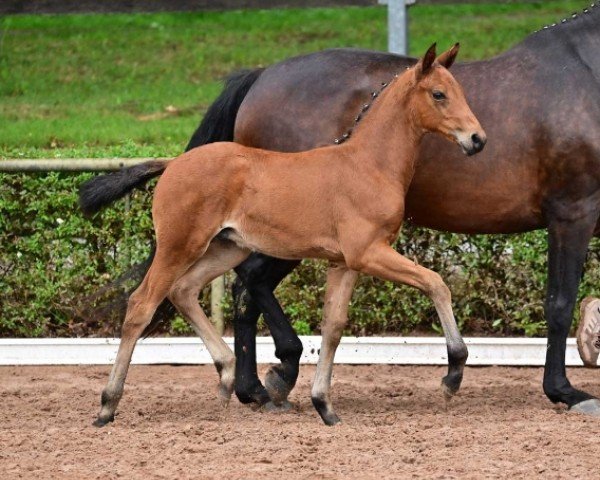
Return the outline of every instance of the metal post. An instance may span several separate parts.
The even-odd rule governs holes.
[[[392,53],[403,55],[408,55],[408,6],[414,4],[416,0],[379,0],[379,4],[388,4],[388,50]]]
[[[225,284],[224,276],[220,276],[211,282],[211,319],[217,330],[220,335],[223,335],[224,331],[224,320],[222,302],[224,296]]]

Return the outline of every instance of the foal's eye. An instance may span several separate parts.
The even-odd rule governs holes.
[[[442,101],[442,100],[446,99],[446,97],[444,93],[440,91],[433,91],[432,94],[433,98],[438,101]]]

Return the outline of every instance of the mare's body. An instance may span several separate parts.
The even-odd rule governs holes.
[[[548,347],[543,390],[552,401],[575,406],[591,396],[572,387],[566,377],[564,351],[590,236],[597,232],[600,207],[600,60],[600,7],[576,19],[535,33],[506,53],[489,60],[455,65],[454,73],[465,88],[471,107],[489,133],[489,143],[477,161],[464,157],[434,136],[425,140],[406,202],[406,217],[418,225],[453,232],[476,233],[513,233],[545,228],[549,230],[548,284],[545,311],[548,327]],[[250,145],[285,151],[301,150],[329,143],[353,125],[354,117],[374,89],[415,60],[384,53],[352,50],[331,50],[284,61],[261,72],[238,110],[235,129],[235,141]],[[294,384],[300,350],[292,348],[294,336],[270,291],[297,264],[263,257],[251,257],[237,269],[251,294],[247,296],[238,284],[235,305],[244,304],[235,317],[239,376],[238,395],[244,401],[259,398],[263,388],[255,373],[254,359],[244,352],[254,353],[255,324],[261,309],[274,333],[282,364],[274,369],[290,386]]]

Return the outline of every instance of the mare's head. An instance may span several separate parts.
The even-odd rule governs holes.
[[[414,85],[410,100],[411,104],[409,108],[415,113],[414,120],[422,130],[429,132],[437,132],[459,145],[467,155],[472,155],[481,151],[486,143],[486,135],[479,122],[471,110],[465,98],[464,93],[460,85],[448,69],[455,61],[460,46],[456,43],[453,47],[436,58],[435,45],[434,43],[412,69],[414,76]]]

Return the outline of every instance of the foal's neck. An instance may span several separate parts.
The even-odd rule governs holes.
[[[415,120],[413,110],[410,106],[411,91],[415,81],[413,71],[406,71],[395,79],[379,96],[373,103],[366,115],[356,128],[350,139],[338,148],[346,148],[358,164],[365,165],[371,165],[392,179],[396,179],[404,183],[410,182],[414,168],[414,164],[420,143],[424,133]]]

